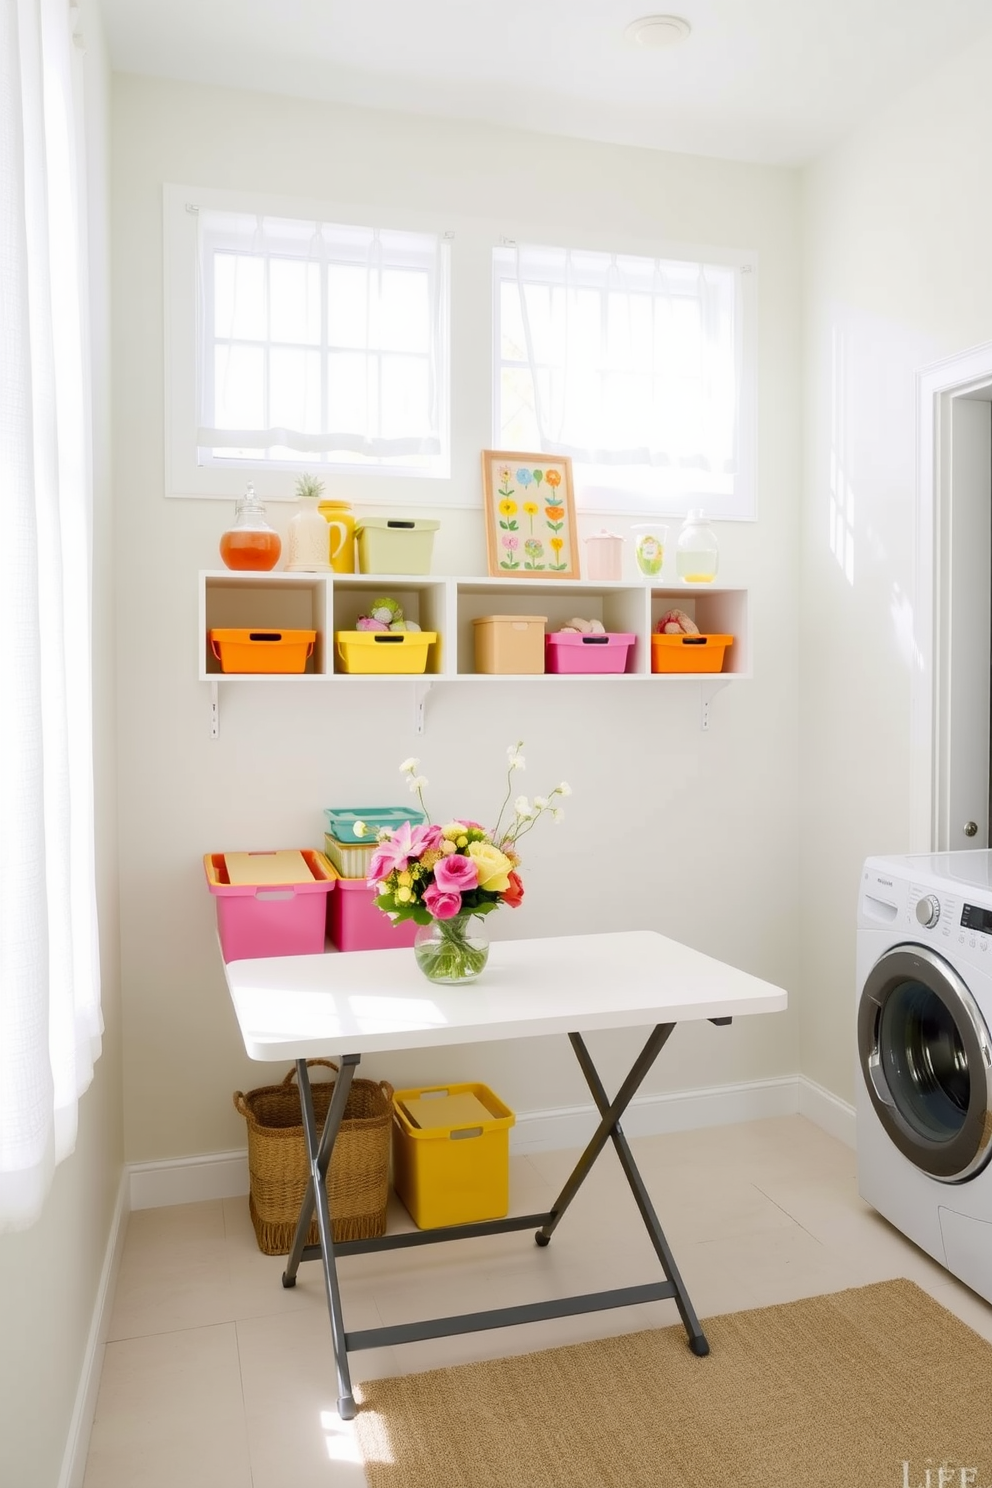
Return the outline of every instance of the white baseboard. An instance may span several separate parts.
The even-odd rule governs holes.
[[[839,1098],[815,1082],[801,1075],[798,1080],[799,1092],[799,1112],[834,1137],[852,1148],[856,1146],[856,1115],[854,1107]]]
[[[709,1088],[635,1097],[623,1119],[624,1130],[631,1138],[801,1113],[840,1139],[853,1144],[853,1111],[824,1089],[796,1075]],[[135,1210],[221,1198],[246,1196],[249,1191],[247,1152],[242,1150],[128,1165],[130,1208]],[[519,1113],[510,1134],[511,1153],[522,1154],[580,1146],[589,1139],[597,1118],[592,1104]]]
[[[132,1210],[151,1208],[222,1198],[246,1196],[249,1192],[247,1149],[128,1165],[130,1188],[130,1206]]]
[[[790,1076],[769,1080],[635,1097],[622,1121],[623,1129],[629,1137],[647,1136],[797,1113],[799,1108],[798,1077]],[[511,1132],[511,1152],[524,1154],[584,1145],[593,1132],[598,1116],[592,1105],[520,1113]]]
[[[124,1242],[129,1204],[129,1187],[128,1174],[126,1168],[121,1177],[102,1268],[59,1479],[58,1488],[82,1488],[89,1444],[99,1388],[106,1340]]]

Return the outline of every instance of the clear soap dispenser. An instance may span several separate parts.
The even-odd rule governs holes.
[[[249,482],[245,494],[236,503],[234,524],[221,536],[219,548],[222,560],[229,569],[243,571],[268,571],[274,568],[281,554],[281,539],[266,521],[264,508],[255,494],[253,484]]]
[[[690,511],[680,530],[676,552],[676,572],[683,583],[711,583],[718,572],[719,547],[715,532],[701,510],[695,509]]]

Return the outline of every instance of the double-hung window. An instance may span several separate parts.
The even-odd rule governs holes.
[[[185,221],[172,234],[189,262],[188,294],[175,297],[175,305],[192,313],[193,323],[175,327],[196,373],[183,384],[181,356],[169,419],[173,434],[185,440],[177,465],[228,474],[237,466],[247,476],[298,469],[445,476],[449,465],[448,244],[441,235],[219,208],[194,198],[183,203]],[[212,483],[187,476],[172,484],[207,491]]]
[[[569,455],[573,459],[579,503],[602,510],[659,510],[676,513],[698,505],[714,516],[754,516],[754,257],[658,258],[540,246],[506,245],[494,251],[494,437],[499,448]]]

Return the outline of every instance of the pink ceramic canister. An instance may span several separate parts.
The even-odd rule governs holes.
[[[585,538],[586,550],[586,577],[590,579],[605,580],[621,580],[623,572],[623,545],[625,540],[622,536],[602,530]]]

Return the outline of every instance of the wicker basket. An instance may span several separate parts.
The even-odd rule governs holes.
[[[269,1255],[289,1254],[310,1172],[294,1066],[280,1084],[234,1093],[234,1105],[247,1121],[250,1188],[249,1208],[260,1250]],[[393,1089],[387,1082],[353,1079],[334,1148],[327,1178],[333,1240],[338,1242],[376,1237],[385,1231],[388,1194]],[[311,1085],[317,1129],[323,1128],[335,1083],[319,1081]],[[315,1214],[306,1239],[308,1244],[320,1243]],[[328,1059],[312,1059],[307,1066],[338,1067]]]

